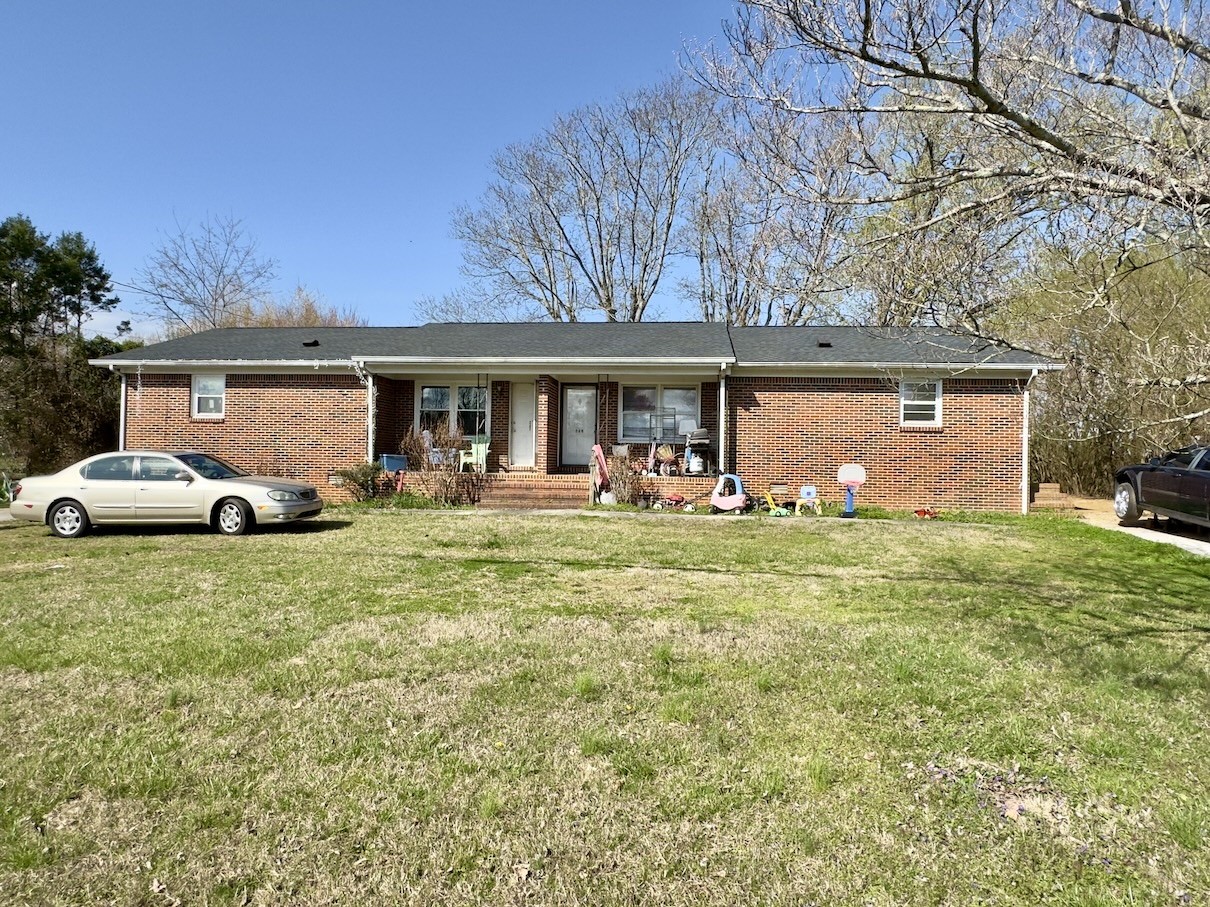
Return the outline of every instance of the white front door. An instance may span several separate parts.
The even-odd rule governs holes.
[[[596,415],[596,386],[573,385],[564,387],[563,404],[561,415],[561,464],[571,466],[587,466],[591,458],[595,435],[594,426]]]
[[[535,466],[535,439],[536,407],[535,384],[531,382],[513,382],[511,386],[510,418],[511,422],[509,449],[509,462],[511,466],[530,467]]]

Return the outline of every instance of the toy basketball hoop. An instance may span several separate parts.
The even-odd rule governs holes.
[[[866,479],[866,472],[862,466],[854,463],[842,465],[838,471],[837,476],[837,480],[839,484],[855,489],[863,485]]]
[[[855,503],[855,491],[865,483],[866,473],[862,465],[851,463],[841,466],[837,474],[837,482],[846,487],[846,502],[845,511],[841,514],[842,518],[856,518]]]

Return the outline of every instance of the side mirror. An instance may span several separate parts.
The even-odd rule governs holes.
[[[1152,456],[1148,461],[1148,465],[1153,466],[1157,466],[1161,464],[1161,458],[1157,456]]]
[[[184,481],[190,484],[193,480],[193,477],[191,473],[182,470],[174,475],[174,480]]]

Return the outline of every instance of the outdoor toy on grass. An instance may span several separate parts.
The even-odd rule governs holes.
[[[751,508],[753,504],[753,499],[745,493],[742,482],[739,476],[735,474],[721,474],[711,495],[710,506],[712,513],[729,512],[736,514],[742,514]]]
[[[853,518],[857,516],[855,508],[855,493],[864,483],[866,479],[865,469],[859,464],[851,463],[841,466],[837,474],[837,481],[846,488],[845,511],[841,514],[841,518]]]

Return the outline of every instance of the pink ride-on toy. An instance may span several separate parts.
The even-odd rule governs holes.
[[[751,508],[753,504],[753,499],[745,493],[742,482],[739,476],[734,474],[721,474],[711,495],[710,504],[711,513],[730,512],[736,514],[742,514]]]

